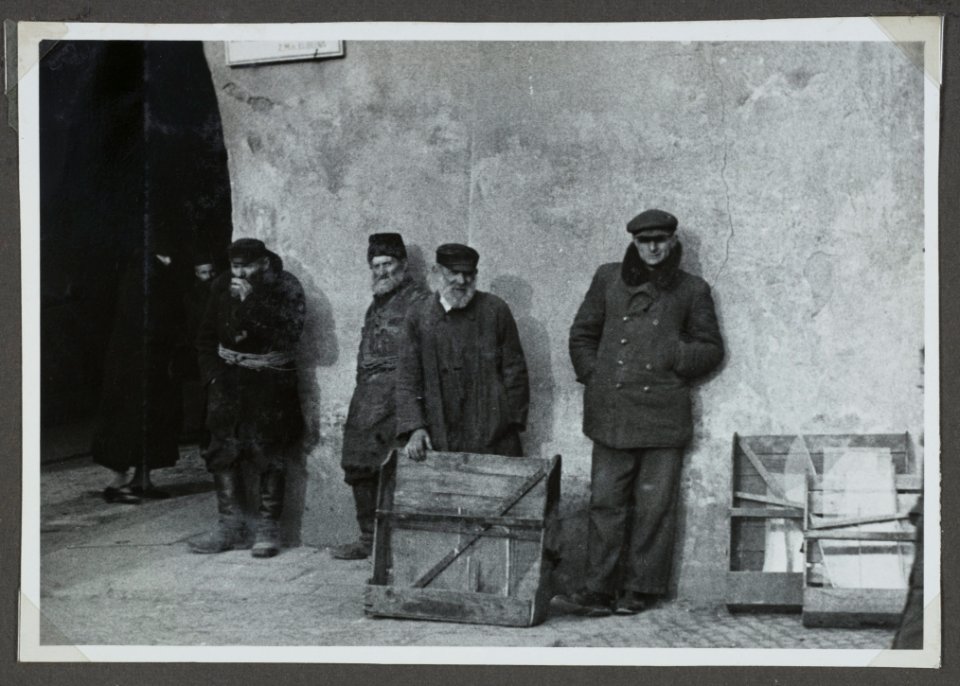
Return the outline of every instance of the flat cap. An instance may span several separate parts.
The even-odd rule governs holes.
[[[678,225],[678,221],[676,217],[669,213],[658,209],[650,209],[641,213],[632,219],[627,225],[627,231],[632,234],[638,234],[668,236],[674,234]]]
[[[260,239],[246,238],[242,238],[233,242],[228,248],[228,256],[231,261],[239,261],[245,264],[267,256],[268,252],[264,243]]]
[[[470,247],[462,244],[448,243],[438,247],[436,251],[436,259],[437,263],[453,271],[462,272],[475,272],[479,259],[479,255],[477,251]]]
[[[369,263],[374,257],[381,256],[393,257],[399,260],[403,260],[407,258],[406,249],[401,234],[397,233],[376,233],[370,235],[367,253],[367,259]]]

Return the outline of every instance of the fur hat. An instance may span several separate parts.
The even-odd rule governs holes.
[[[392,257],[399,260],[405,260],[407,255],[404,243],[401,234],[397,233],[377,233],[369,235],[369,243],[367,253],[367,259],[369,263],[374,257],[381,256]]]
[[[250,238],[242,238],[233,242],[228,248],[228,256],[231,261],[239,261],[246,264],[267,256],[270,254],[261,240]]]

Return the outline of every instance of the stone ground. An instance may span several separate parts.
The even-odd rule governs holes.
[[[699,648],[848,648],[881,649],[891,644],[892,629],[805,629],[798,614],[730,614],[723,608],[693,608],[678,600],[638,616],[591,619],[553,615],[540,626],[524,629],[461,624],[366,618],[363,613],[363,589],[369,573],[369,563],[333,561],[326,549],[304,546],[288,549],[271,560],[256,560],[245,550],[209,556],[190,554],[185,540],[205,530],[216,516],[212,486],[195,449],[185,449],[178,467],[157,473],[156,482],[175,496],[137,506],[106,504],[100,497],[105,472],[85,459],[44,466],[41,478],[41,645],[178,645],[351,646],[362,645],[682,647]]]

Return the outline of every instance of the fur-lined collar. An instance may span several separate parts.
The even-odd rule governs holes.
[[[628,287],[636,287],[651,281],[659,290],[669,290],[677,283],[679,276],[679,266],[682,256],[682,245],[677,241],[666,260],[655,268],[651,268],[640,258],[638,250],[635,244],[631,242],[626,251],[621,268],[621,278]]]

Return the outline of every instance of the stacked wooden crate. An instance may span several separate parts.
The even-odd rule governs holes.
[[[734,436],[727,604],[732,611],[745,609],[803,611],[806,626],[836,626],[891,622],[902,607],[906,588],[873,588],[869,572],[860,585],[847,574],[842,580],[831,577],[823,563],[824,540],[847,540],[855,546],[854,555],[876,553],[876,541],[884,540],[885,552],[909,571],[912,532],[905,518],[920,492],[920,480],[911,456],[909,434],[837,435],[784,435]],[[850,495],[827,479],[828,490],[824,491],[825,463],[835,462],[837,456],[855,460],[859,454],[877,464],[889,463],[892,511],[863,516],[849,513]],[[881,524],[885,530],[867,530]]]

